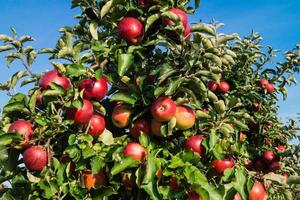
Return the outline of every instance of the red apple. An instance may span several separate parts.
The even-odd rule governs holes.
[[[151,122],[151,130],[152,134],[158,137],[162,137],[161,129],[162,123],[157,121],[154,119],[152,119]]]
[[[154,119],[160,122],[169,121],[175,115],[176,111],[176,106],[175,102],[171,99],[167,97],[160,97],[152,104],[151,111],[152,115]]]
[[[239,139],[241,142],[242,142],[246,140],[247,136],[245,134],[241,133],[240,132]]]
[[[268,196],[263,185],[260,182],[256,181],[253,186],[249,193],[249,200],[266,200]]]
[[[287,180],[289,178],[289,174],[287,173],[283,173],[282,176]]]
[[[196,153],[200,155],[201,156],[203,156],[204,152],[204,148],[202,147],[201,143],[204,138],[202,135],[194,135],[196,136],[192,136],[188,138],[187,139],[185,143],[185,149],[190,150],[191,150]]]
[[[223,174],[223,173],[226,169],[234,167],[234,160],[231,158],[226,158],[222,160],[213,160],[212,166],[213,164],[214,170],[215,170],[217,174]]]
[[[23,156],[24,163],[27,169],[33,171],[42,171],[45,166],[46,168],[46,166],[48,162],[48,155],[46,150],[41,146],[31,146],[24,151]]]
[[[104,117],[103,117],[100,115],[95,114],[93,115],[92,116],[90,120],[90,126],[88,132],[88,134],[93,135],[91,136],[97,137],[102,134],[105,129],[105,125],[106,125]],[[87,124],[86,127],[87,129]]]
[[[202,200],[202,198],[195,192],[191,192],[188,196],[189,197],[185,200]]]
[[[274,88],[275,89],[273,84],[270,83],[267,85],[266,86],[267,93],[272,94],[274,92]]]
[[[218,86],[215,82],[210,80],[209,82],[208,80],[208,88],[213,92],[215,92],[217,90]]]
[[[39,85],[44,89],[50,89],[50,84],[53,83],[54,83],[61,86],[62,87],[66,90],[71,86],[70,80],[65,76],[64,75],[59,73],[55,70],[50,70],[52,71],[47,72],[43,75],[39,81]]]
[[[180,186],[176,177],[174,176],[172,176],[169,180],[169,185],[172,191],[178,191],[180,188]]]
[[[233,200],[242,200],[242,198],[238,192],[235,194],[235,195]]]
[[[98,187],[106,185],[107,181],[107,178],[105,172],[102,170],[101,170],[96,174],[92,174],[92,171],[90,170],[85,170],[83,173],[82,177],[85,188],[87,188],[89,190],[93,188],[98,188]]]
[[[268,86],[266,85],[269,85],[269,81],[266,79],[261,79],[259,82],[259,86],[264,89]]]
[[[143,25],[138,19],[131,17],[125,17],[119,22],[118,27],[118,32],[121,37],[126,40],[132,43],[132,44],[136,44],[142,41],[143,37]]]
[[[140,133],[143,132],[149,135],[151,134],[151,124],[149,120],[145,118],[140,118],[138,119],[134,122],[132,127],[130,128],[130,132],[132,136],[137,138],[138,136],[139,138]]]
[[[125,105],[121,104],[119,104],[113,109],[112,116],[112,121],[115,126],[121,128],[127,127],[129,124],[131,120],[131,116],[133,111],[132,110],[131,108]]]
[[[230,89],[230,87],[228,83],[224,81],[221,81],[218,87],[218,90],[222,93],[227,93]]]
[[[185,29],[185,33],[184,34],[186,39],[189,39],[190,37],[190,35],[191,27],[188,23]]]
[[[274,153],[270,150],[266,151],[265,151],[263,155],[264,160],[267,162],[272,162],[275,158],[275,157]]]
[[[129,156],[136,160],[141,161],[145,159],[146,153],[146,149],[137,142],[131,142],[127,144],[124,150],[124,154],[127,158]]]
[[[276,161],[272,161],[268,166],[269,171],[274,172],[281,169],[281,165],[279,161],[275,160]]]
[[[195,111],[191,108],[187,106],[177,106],[176,109],[175,117],[176,119],[176,127],[180,130],[186,130],[194,126],[194,125],[196,121],[196,116]]]
[[[286,148],[286,147],[282,145],[278,145],[278,146],[274,148],[279,152],[285,152]]]
[[[168,11],[171,12],[177,15],[182,24],[185,29],[188,23],[188,19],[187,14],[182,10],[177,8],[173,8]],[[164,19],[163,23],[166,25],[172,25],[174,24],[172,20],[168,19]]]
[[[263,171],[265,169],[265,165],[263,161],[262,163],[262,160],[255,160],[254,163],[254,170],[257,171]]]
[[[98,101],[104,98],[106,95],[108,88],[107,83],[105,79],[95,80],[97,79],[86,79],[81,82],[80,87],[81,90],[84,89],[84,91],[83,95],[85,99],[92,99]]]
[[[29,144],[31,137],[31,136],[33,132],[33,127],[31,123],[27,121],[21,119],[16,121],[11,124],[8,130],[8,133],[16,133],[23,136],[24,137],[24,141],[21,142],[26,146]]]
[[[88,100],[84,99],[83,100],[83,106],[80,108],[73,108],[68,110],[67,114],[69,119],[71,119],[75,121],[75,123],[86,123],[90,120],[92,116],[94,111],[93,106]]]

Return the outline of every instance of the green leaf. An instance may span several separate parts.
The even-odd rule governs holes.
[[[85,67],[83,65],[79,64],[73,64],[66,66],[66,75],[72,77],[78,77],[83,75],[87,73],[85,72],[87,72]]]
[[[139,142],[142,146],[147,147],[149,145],[150,141],[149,135],[148,135],[143,132],[139,135]]]
[[[155,157],[156,156],[150,155],[149,155],[147,160],[145,172],[143,181],[142,182],[143,185],[146,185],[151,182],[155,182],[156,173],[161,166],[161,164],[160,160]]]
[[[234,182],[233,181],[234,187],[237,191],[238,191],[243,199],[247,199],[246,186],[246,180],[247,182],[245,175],[244,176],[244,171],[241,169],[237,169],[235,173],[235,178],[236,178]]]
[[[29,172],[27,170],[27,177],[30,182],[34,183],[38,183],[40,180],[40,178],[35,176]]]
[[[214,63],[218,66],[222,66],[222,63],[221,59],[217,56],[211,53],[206,53],[205,52],[204,57]]]
[[[115,162],[115,163],[112,169],[111,168],[111,173],[113,177],[115,175],[118,174],[126,169],[131,168],[137,167],[139,165],[139,161],[134,159],[130,157],[125,157],[127,158],[123,158],[120,162]]]
[[[195,0],[195,8],[199,8],[201,1],[199,0]]]
[[[93,38],[93,39],[98,40],[98,25],[96,21],[92,21],[90,24],[89,29],[91,34]]]
[[[192,26],[191,28],[191,32],[197,32],[204,33],[209,35],[214,36],[216,35],[216,31],[215,30],[211,25],[200,23],[197,24]]]
[[[162,199],[159,193],[158,192],[157,187],[155,183],[156,182],[149,182],[148,184],[140,186],[142,187],[140,188],[143,188],[149,195],[152,200],[160,200]]]
[[[112,134],[109,130],[105,129],[103,133],[98,137],[98,141],[100,141],[104,143],[106,145],[112,145],[114,142],[114,138]]]
[[[106,2],[104,6],[102,8],[100,12],[100,17],[103,18],[110,10],[112,6],[113,1],[111,0],[107,2]]]
[[[218,137],[215,131],[213,129],[211,132],[210,130],[209,139],[209,147],[211,151],[215,146],[217,142],[218,138]]]
[[[173,156],[168,167],[172,169],[180,168],[185,166],[185,162],[180,158],[177,156]]]
[[[29,108],[32,113],[35,113],[36,102],[36,98],[38,94],[40,91],[39,89],[38,89],[34,91],[30,98],[29,103]]]
[[[126,93],[121,92],[117,93],[111,96],[110,101],[121,101],[127,104],[134,105],[137,100],[135,97],[133,97],[130,93]]]
[[[91,161],[90,165],[91,165],[92,172],[93,174],[97,174],[105,165],[105,162],[103,158],[99,156],[94,157]]]
[[[26,113],[30,113],[30,111],[25,107],[24,102],[12,102],[14,103],[10,103],[6,105],[5,106],[3,109],[3,110],[5,113],[16,112]]]
[[[14,47],[10,45],[3,45],[5,46],[0,46],[0,52],[6,51],[14,49]]]
[[[160,19],[160,14],[155,14],[151,15],[151,16],[147,18],[145,29],[145,32],[150,28],[153,23],[159,19]]]
[[[118,72],[119,76],[123,76],[128,70],[133,63],[134,61],[134,56],[131,54],[119,54],[118,57]]]
[[[179,78],[177,80],[173,81],[170,82],[169,87],[168,85],[166,92],[165,90],[165,95],[169,96],[170,95],[174,94],[176,91],[180,86],[183,82],[184,80],[185,82],[185,78],[183,77]]]

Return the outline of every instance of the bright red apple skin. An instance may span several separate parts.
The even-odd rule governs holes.
[[[217,174],[223,174],[226,169],[234,167],[234,162],[232,158],[226,158],[222,160],[213,160],[213,164],[212,162],[215,171],[216,171]]]
[[[130,132],[132,136],[137,138],[138,136],[139,138],[140,133],[143,132],[149,135],[151,134],[151,123],[148,119],[144,118],[140,118],[138,119],[134,122],[132,127],[130,128]]]
[[[230,86],[227,82],[223,81],[221,81],[218,87],[219,91],[222,93],[226,93],[230,90]]]
[[[175,117],[176,119],[176,127],[180,130],[186,130],[194,126],[196,120],[196,116],[195,111],[191,108],[187,106],[177,106],[176,109]]]
[[[190,150],[191,150],[196,153],[197,153],[201,156],[203,156],[204,152],[204,148],[202,147],[201,143],[204,138],[202,135],[194,135],[196,136],[192,136],[187,139],[185,143],[185,149]]]
[[[242,199],[239,193],[237,192],[235,195],[233,200],[242,200]]]
[[[185,200],[202,200],[202,198],[195,192],[191,192],[188,196],[189,197]]]
[[[158,137],[162,137],[161,129],[162,123],[157,121],[154,119],[152,119],[151,122],[151,128],[152,134]]]
[[[256,181],[253,186],[249,193],[249,200],[266,200],[268,196],[263,185],[260,182]]]
[[[140,42],[143,38],[143,25],[138,19],[131,17],[125,17],[119,22],[118,27],[118,32],[121,37],[126,40],[132,43],[132,44],[136,44]]]
[[[160,97],[152,104],[151,111],[152,115],[154,119],[160,122],[168,121],[171,120],[172,117],[175,116],[176,110],[176,106],[175,102],[171,99],[167,97]]]
[[[90,102],[89,100],[83,99],[83,105],[82,107],[77,109],[75,108],[70,109],[67,114],[69,119],[73,119],[75,122],[76,123],[80,124],[87,123],[91,118],[94,112],[93,106]]]
[[[44,89],[50,89],[50,84],[53,83],[54,83],[61,86],[62,87],[66,90],[70,88],[71,84],[69,79],[65,76],[64,75],[59,73],[55,70],[50,70],[52,71],[47,72],[43,75],[39,81],[39,85]]]
[[[92,135],[93,137],[97,137],[102,134],[105,129],[105,125],[106,125],[104,117],[100,115],[95,114],[93,115],[92,116],[90,120],[90,126],[88,132],[88,134]]]
[[[213,92],[215,92],[217,90],[218,86],[215,82],[210,80],[209,82],[208,80],[208,88]]]
[[[272,162],[275,158],[275,157],[274,153],[270,150],[269,151],[265,151],[263,155],[264,160],[267,162]]]
[[[266,79],[261,79],[259,82],[259,86],[264,89],[268,86],[266,85],[269,85],[269,81]]]
[[[131,120],[131,116],[133,111],[132,110],[131,108],[125,105],[119,104],[113,109],[112,116],[112,121],[115,126],[119,128],[123,128],[128,126]]]
[[[129,156],[136,160],[141,161],[145,159],[146,153],[146,149],[137,142],[131,142],[127,144],[124,150],[124,154],[127,158]]]
[[[85,99],[90,99],[98,101],[102,99],[106,96],[108,88],[108,87],[107,83],[105,79],[95,80],[97,79],[86,79],[81,82],[80,87],[81,90],[84,89],[84,91],[83,95]]]
[[[274,148],[279,152],[285,152],[286,148],[286,147],[282,145],[278,145],[278,146]]]
[[[185,29],[185,33],[184,34],[186,39],[189,39],[190,37],[190,35],[191,27],[188,23]]]
[[[185,29],[188,23],[188,19],[187,14],[182,10],[177,8],[173,8],[168,11],[171,12],[177,15],[184,27]],[[175,23],[172,20],[168,19],[164,19],[163,23],[166,25],[172,25]]]
[[[45,166],[47,165],[48,161],[48,155],[44,147],[40,146],[31,146],[24,151],[23,155],[24,163],[27,169],[33,171],[42,171]]]
[[[31,123],[25,120],[21,120],[23,119],[15,121],[11,124],[8,130],[8,133],[16,133],[23,136],[24,138],[24,145],[28,144],[30,142],[31,136],[33,132],[33,127]]]
[[[272,94],[274,92],[274,88],[275,89],[273,84],[270,83],[267,85],[266,86],[267,93]]]

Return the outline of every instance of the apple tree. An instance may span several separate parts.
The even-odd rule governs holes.
[[[236,34],[223,34],[218,31],[223,24],[213,21],[209,23],[189,22],[188,17],[199,7],[200,1],[152,0],[102,0],[72,0],[72,8],[80,8],[81,13],[75,17],[79,22],[73,27],[66,26],[60,29],[61,36],[54,48],[37,49],[28,44],[34,40],[30,35],[18,36],[16,30],[12,28],[12,35],[0,35],[1,44],[0,50],[5,56],[8,67],[15,61],[25,67],[11,76],[7,82],[0,85],[0,89],[7,92],[9,100],[2,110],[0,140],[0,192],[2,200],[19,199],[119,199],[151,199],[155,200],[166,199],[237,200],[296,199],[299,192],[299,147],[290,143],[291,139],[296,138],[297,124],[293,119],[284,124],[278,116],[278,98],[287,98],[287,87],[297,82],[293,76],[299,72],[300,58],[300,45],[284,53],[284,60],[279,62],[274,61],[277,51],[261,45],[261,36],[254,32],[243,38]],[[41,74],[35,73],[33,66],[39,54],[48,54],[52,68]],[[27,94],[16,91],[24,85],[31,86]]]

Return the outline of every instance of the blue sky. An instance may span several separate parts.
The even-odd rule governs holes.
[[[220,30],[221,32],[230,33],[234,32],[244,36],[250,33],[252,29],[258,32],[263,36],[264,40],[263,44],[272,46],[277,49],[284,51],[292,48],[295,44],[300,43],[300,13],[298,9],[300,6],[300,0],[263,0],[240,1],[224,0],[202,0],[201,6],[197,11],[195,15],[189,18],[190,22],[202,20],[204,22],[208,22],[212,19],[225,23],[225,27]],[[67,25],[73,25],[76,21],[72,18],[79,11],[70,9],[71,0],[52,0],[48,1],[34,0],[0,0],[0,12],[2,17],[0,19],[0,33],[8,34],[11,26],[15,27],[19,34],[28,34],[33,36],[37,40],[32,45],[37,48],[48,47],[54,47],[60,34],[56,31],[61,27]],[[296,113],[300,112],[298,104],[300,101],[300,85],[289,88],[289,94],[288,99],[284,102],[280,101],[280,116],[284,118],[289,117],[295,117]],[[0,65],[2,73],[0,73],[0,82],[6,81],[7,77],[20,67],[17,64],[8,70],[2,57],[0,57]],[[40,56],[37,63],[34,66],[34,70],[40,72],[52,67],[46,56]],[[0,105],[2,105],[9,99],[1,92]],[[299,82],[299,75],[297,79]]]

